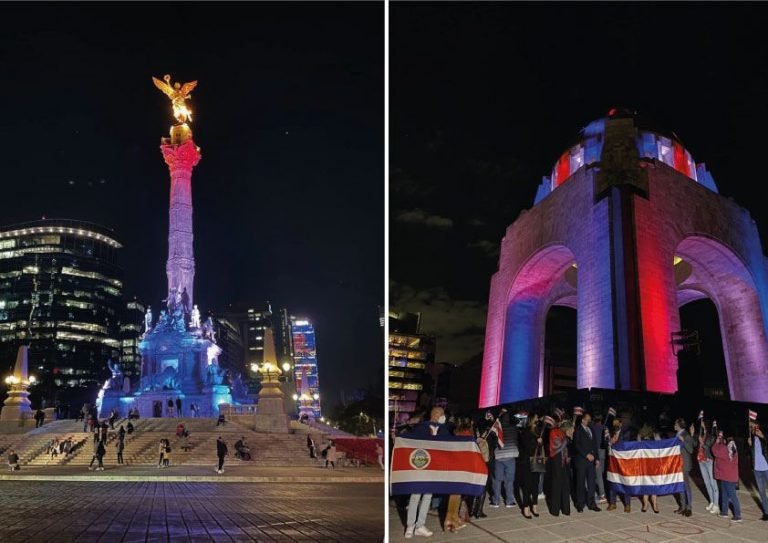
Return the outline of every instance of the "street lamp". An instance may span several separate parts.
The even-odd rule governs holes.
[[[284,362],[282,366],[283,371],[287,373],[290,370],[291,366],[288,362]]]
[[[313,399],[315,400],[319,400],[320,396],[318,393],[314,393],[313,395]]]

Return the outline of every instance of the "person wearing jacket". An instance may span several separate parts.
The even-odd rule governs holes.
[[[427,516],[432,498],[432,493],[425,494],[411,494],[408,505],[405,538],[411,538],[415,535],[428,537],[434,534],[425,525]],[[430,419],[414,426],[411,432],[407,434],[407,437],[428,439],[441,435],[450,435],[445,423],[446,417],[443,408],[439,407],[433,407],[430,414]]]
[[[565,419],[558,427],[554,427],[549,431],[548,446],[548,460],[547,469],[550,482],[549,494],[547,495],[549,512],[554,516],[558,516],[561,512],[565,515],[570,515],[570,480],[568,467],[570,460],[568,453],[569,440],[573,437],[573,422]]]
[[[494,420],[494,417],[491,411],[486,411],[485,418],[480,421],[475,429],[477,438],[484,438],[486,442],[488,450],[488,458],[486,465],[488,474],[485,487],[483,493],[479,496],[474,498],[472,505],[471,516],[478,518],[484,518],[488,516],[483,512],[486,496],[492,496],[493,488],[493,478],[495,458],[495,451],[497,444],[496,434],[490,431],[491,426]]]
[[[512,416],[508,411],[504,411],[499,417],[502,429],[503,441],[503,447],[496,445],[493,484],[493,499],[490,506],[497,509],[501,503],[501,488],[503,483],[505,488],[506,508],[513,508],[516,504],[514,494],[514,484],[517,459],[519,455],[518,442],[518,428],[512,421]]]
[[[676,418],[674,425],[677,439],[682,443],[680,448],[683,464],[684,492],[680,493],[680,507],[673,512],[689,517],[692,513],[692,495],[690,473],[693,463],[693,459],[694,441],[691,435],[685,428],[685,420],[681,418]]]
[[[529,417],[526,427],[521,434],[520,440],[522,463],[522,503],[523,509],[522,513],[525,518],[540,517],[537,508],[538,504],[539,484],[541,473],[532,470],[530,458],[536,456],[538,451],[540,457],[543,453],[543,441],[541,437],[541,428],[538,415],[534,414]]]
[[[217,451],[218,464],[217,473],[219,474],[223,473],[224,458],[228,453],[228,449],[226,444],[220,435],[216,441]]]
[[[697,454],[697,460],[710,502],[706,509],[711,513],[717,513],[719,510],[719,491],[717,483],[714,477],[714,458],[711,452],[711,446],[715,443],[715,438],[707,424],[703,418],[701,418],[697,438],[698,445]]]
[[[768,484],[768,444],[762,431],[758,424],[750,424],[750,435],[747,441],[748,448],[747,450],[750,457],[753,471],[761,500],[761,505],[763,513],[761,520],[768,521],[768,499],[766,495]]]
[[[586,505],[591,511],[602,511],[595,502],[596,466],[598,456],[595,438],[589,425],[591,421],[591,413],[584,413],[574,432],[573,438],[575,454],[573,461],[575,469],[576,501],[576,510],[581,513]]]
[[[711,451],[714,458],[714,476],[721,483],[722,489],[720,496],[720,517],[727,518],[728,514],[729,505],[733,505],[733,522],[742,522],[740,504],[736,489],[736,485],[738,482],[738,454],[735,442],[731,436],[727,441],[719,434],[716,441],[712,446]]]

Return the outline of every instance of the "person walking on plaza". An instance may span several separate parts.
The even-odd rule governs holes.
[[[549,447],[548,473],[550,482],[550,490],[548,498],[549,513],[558,517],[561,512],[565,515],[570,515],[570,480],[568,467],[570,460],[568,453],[569,440],[573,437],[574,430],[572,421],[566,420],[550,430],[548,439]]]
[[[44,411],[41,409],[39,407],[35,413],[34,418],[36,422],[36,428],[41,427],[42,427],[44,423],[45,415]]]
[[[163,458],[164,463],[164,467],[170,467],[171,464],[172,448],[168,439],[165,439],[164,442],[165,447],[164,460]]]
[[[674,424],[674,428],[677,438],[681,443],[680,451],[682,456],[683,464],[684,492],[680,493],[680,507],[674,512],[689,517],[692,515],[692,492],[690,474],[693,462],[694,439],[685,427],[685,420],[682,418],[677,418]]]
[[[750,424],[750,434],[747,440],[748,449],[747,450],[750,457],[753,471],[761,501],[762,513],[761,521],[768,521],[768,499],[766,495],[768,487],[768,445],[764,435],[759,425],[755,424]]]
[[[332,469],[335,469],[335,464],[337,461],[337,450],[335,442],[332,439],[327,449],[327,454],[325,463],[325,467],[328,468],[329,462]]]
[[[16,453],[14,449],[10,449],[7,458],[7,462],[9,467],[9,471],[16,471],[20,470],[19,461],[19,457],[17,453]]]
[[[177,417],[181,418],[183,416],[182,409],[182,401],[180,397],[177,397],[175,401],[176,407],[176,411]]]
[[[705,486],[708,498],[710,503],[706,508],[708,512],[716,514],[719,510],[719,491],[717,482],[714,477],[714,458],[711,452],[711,446],[714,444],[716,436],[709,430],[705,421],[702,415],[699,419],[699,426],[696,438],[697,445],[696,450],[696,458]]]
[[[216,443],[217,447],[218,467],[216,472],[220,474],[223,473],[224,459],[228,454],[228,451],[226,443],[223,440],[221,436],[219,436]]]
[[[503,442],[498,443],[495,452],[495,459],[493,489],[493,500],[490,506],[497,509],[501,504],[501,492],[503,482],[507,509],[516,506],[514,491],[514,485],[517,459],[519,455],[518,442],[518,436],[519,432],[515,420],[513,424],[511,412],[505,411],[498,417],[502,428]]]
[[[105,445],[106,441],[99,441],[97,445],[96,452],[98,463],[97,471],[104,471],[103,459],[106,452]]]
[[[166,450],[165,439],[161,439],[159,443],[158,450],[159,457],[158,462],[158,469],[160,469],[164,466],[165,462],[164,462]]]
[[[92,441],[92,458],[89,465],[89,470],[93,470],[93,466],[94,462],[98,460],[98,447],[100,443],[99,437],[98,433],[94,433],[94,438]]]
[[[720,517],[724,518],[728,518],[728,513],[729,505],[733,505],[733,522],[742,522],[739,498],[735,489],[739,479],[738,474],[738,454],[735,442],[731,436],[726,441],[720,433],[711,448],[711,452],[715,459],[714,466],[714,476],[721,483],[720,504]]]
[[[426,528],[426,520],[432,499],[432,493],[424,494],[411,494],[408,505],[405,538],[411,538],[415,535],[428,537],[433,535],[433,532]],[[433,407],[430,414],[430,419],[414,426],[406,436],[412,438],[429,439],[436,436],[450,435],[445,423],[446,419],[443,408],[439,407]]]
[[[539,489],[539,480],[546,465],[546,456],[541,435],[541,426],[538,415],[534,414],[528,420],[526,427],[521,434],[520,438],[522,465],[522,483],[521,487],[523,508],[522,513],[525,518],[540,517],[537,509]],[[542,464],[536,461],[540,458],[544,459]]]
[[[591,421],[591,413],[584,413],[581,419],[581,423],[575,428],[573,440],[575,452],[574,465],[575,469],[576,501],[575,505],[578,512],[582,512],[586,504],[591,511],[602,511],[595,502],[595,488],[597,453],[596,440],[589,425]]]
[[[124,440],[122,439],[118,439],[116,446],[117,452],[117,463],[120,465],[124,464],[123,457],[123,453],[125,445]]]

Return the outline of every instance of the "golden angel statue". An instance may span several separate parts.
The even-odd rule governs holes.
[[[192,121],[191,111],[187,107],[185,101],[191,97],[191,91],[197,86],[197,81],[188,82],[181,85],[177,82],[170,86],[171,75],[164,75],[164,82],[152,76],[155,86],[167,95],[171,99],[173,110],[173,115],[179,123],[186,123],[187,120]]]

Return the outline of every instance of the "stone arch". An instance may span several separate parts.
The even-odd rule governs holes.
[[[760,401],[768,395],[768,383],[765,377],[765,368],[768,357],[768,347],[760,298],[755,281],[747,265],[734,250],[721,241],[700,233],[685,235],[675,248],[675,254],[691,265],[691,273],[677,288],[677,308],[698,298],[709,298],[717,310],[728,378],[730,398],[744,401]]]
[[[575,290],[565,279],[566,272],[576,261],[574,253],[562,243],[553,243],[543,247],[530,256],[516,274],[509,287],[503,325],[502,358],[500,368],[498,398],[500,404],[528,396],[531,390],[541,390],[543,385],[544,327],[548,308],[557,303],[570,304],[575,298]]]

